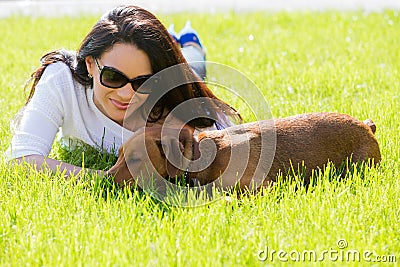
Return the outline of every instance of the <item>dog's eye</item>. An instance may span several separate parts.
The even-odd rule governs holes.
[[[140,161],[140,159],[136,158],[129,158],[126,162],[128,166],[132,164],[132,165],[135,164],[139,163]]]

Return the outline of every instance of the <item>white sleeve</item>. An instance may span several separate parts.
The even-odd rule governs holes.
[[[18,125],[16,125],[11,144],[6,153],[7,160],[9,160],[33,154],[45,156],[49,154],[56,135],[63,121],[63,110],[60,92],[62,91],[58,87],[63,86],[63,81],[65,78],[65,71],[69,71],[68,67],[64,64],[52,64],[47,67],[37,85],[33,96],[27,106],[20,111]]]

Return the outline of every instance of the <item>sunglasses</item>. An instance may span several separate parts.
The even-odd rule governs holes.
[[[151,93],[151,88],[146,86],[147,87],[140,87],[153,75],[144,75],[140,76],[130,79],[124,74],[120,71],[112,67],[106,66],[100,67],[97,58],[93,58],[100,73],[100,83],[104,86],[110,88],[120,88],[124,86],[128,83],[132,84],[131,85],[133,90],[138,93],[147,94]]]

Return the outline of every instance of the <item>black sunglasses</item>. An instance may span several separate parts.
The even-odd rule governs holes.
[[[147,86],[145,87],[140,87],[153,75],[144,75],[140,76],[130,79],[124,74],[120,71],[112,67],[106,66],[100,67],[97,58],[93,58],[100,73],[100,83],[104,86],[110,88],[120,88],[124,86],[128,83],[130,83],[134,91],[139,93],[146,94],[151,93],[151,88]]]

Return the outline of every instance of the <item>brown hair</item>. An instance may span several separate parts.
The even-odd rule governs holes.
[[[62,61],[68,65],[74,78],[80,83],[86,86],[91,86],[93,81],[88,75],[88,73],[85,62],[85,58],[91,56],[98,59],[105,52],[111,49],[114,44],[119,43],[126,43],[135,45],[138,49],[143,50],[149,58],[153,73],[157,73],[167,68],[181,64],[183,66],[189,66],[179,48],[163,25],[153,14],[146,10],[136,6],[119,6],[106,13],[94,26],[84,39],[80,47],[76,53],[64,50],[59,50],[45,54],[41,59],[41,66],[31,75],[33,82],[27,101],[27,104],[33,95],[37,84],[45,69],[48,65],[58,61]],[[148,122],[155,122],[162,118],[165,114],[172,110],[178,105],[187,100],[198,97],[204,97],[219,100],[206,85],[206,84],[199,79],[193,83],[193,77],[196,76],[189,67],[183,67],[181,75],[185,75],[189,82],[178,86],[164,93],[159,91],[150,94],[148,101],[157,99],[149,113]],[[199,117],[187,123],[193,127],[207,127],[213,125],[214,120],[209,118]],[[226,104],[225,107],[218,105],[217,109],[210,108],[213,110],[218,110],[229,116],[233,116],[240,119],[240,115],[233,109]],[[166,81],[161,79],[161,86]],[[156,98],[161,93],[161,98]]]

